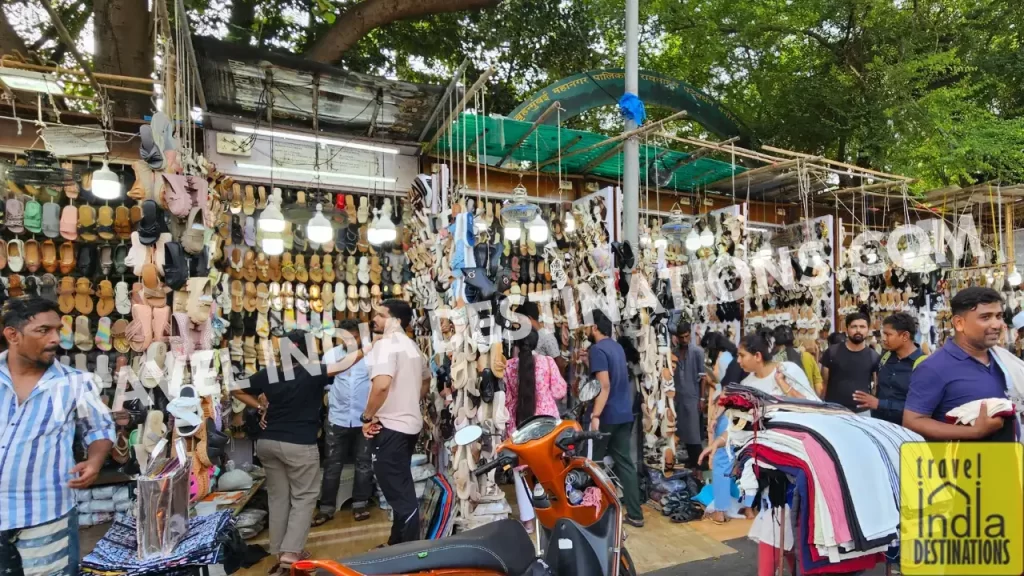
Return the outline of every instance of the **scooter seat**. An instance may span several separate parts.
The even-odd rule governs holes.
[[[445,539],[410,542],[387,547],[354,557],[340,559],[339,563],[367,575],[413,574],[424,571],[461,568],[466,569],[491,570],[504,574],[516,576],[523,574],[536,558],[535,549],[529,535],[517,520],[504,519]]]

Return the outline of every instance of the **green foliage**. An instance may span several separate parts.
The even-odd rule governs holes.
[[[1024,181],[1024,49],[1020,32],[1024,27],[1024,2],[1015,0],[641,0],[641,66],[686,81],[720,99],[750,126],[760,141],[920,178],[920,188],[989,180]],[[533,91],[557,79],[589,69],[622,65],[624,32],[622,0],[506,0],[495,9],[447,14],[395,22],[371,32],[343,56],[340,67],[420,82],[445,83],[464,56],[472,61],[465,80],[471,82],[490,64],[497,69],[486,94],[489,112],[507,113]],[[185,0],[195,30],[255,46],[300,53],[360,0]],[[616,132],[620,125],[612,107],[572,119],[570,126]],[[61,10],[78,29],[91,11],[91,0],[62,0]],[[35,46],[45,53],[60,47],[45,38]],[[700,135],[700,127],[683,123],[681,131]]]

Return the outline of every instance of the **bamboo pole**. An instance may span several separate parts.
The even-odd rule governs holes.
[[[484,84],[494,72],[494,66],[487,69],[465,93],[451,115],[449,115],[441,125],[441,127],[435,134],[424,148],[425,152],[432,150],[440,138],[446,133],[454,119],[458,117],[468,104],[470,99]]]
[[[580,172],[582,174],[586,174],[606,160],[619,153],[625,145],[625,142],[621,142],[586,165]]]
[[[64,68],[53,66],[46,66],[21,62],[14,59],[8,56],[0,57],[0,68],[8,67],[36,71],[79,76],[88,76],[83,71]],[[150,79],[93,72],[93,76],[98,80],[115,81],[135,83],[150,85],[156,84],[154,80]]]
[[[633,136],[636,136],[661,127],[665,123],[680,118],[688,114],[686,111],[681,111],[656,122],[643,126],[632,131],[626,132],[593,145],[562,155],[561,160],[567,158],[612,144],[619,142]],[[555,157],[540,163],[537,167],[538,170],[559,160]]]
[[[518,141],[511,147],[507,151],[495,166],[500,168],[511,156],[527,139],[532,134],[533,134],[550,114],[556,110],[562,110],[559,101],[555,101],[536,119],[527,132],[522,135]]]
[[[838,166],[852,170],[885,178],[900,180],[912,181],[913,179],[908,177],[882,172],[842,162],[825,158],[823,161],[834,166]],[[774,147],[767,145],[763,145],[762,148],[769,151],[796,157],[805,158],[811,157],[810,155],[802,153]]]
[[[706,141],[676,136],[663,132],[658,135],[664,137],[686,144],[713,150],[719,152],[733,154],[737,156],[754,160],[766,163],[774,163],[787,161],[787,159],[773,157],[742,148],[731,146],[724,146]]]

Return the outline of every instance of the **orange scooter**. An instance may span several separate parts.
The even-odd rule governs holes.
[[[529,469],[522,472],[538,519],[537,545],[519,522],[508,518],[444,539],[404,543],[339,561],[302,560],[293,565],[292,574],[318,569],[335,576],[393,575],[444,576],[636,576],[636,569],[623,543],[625,538],[617,487],[602,468],[584,456],[586,441],[603,437],[599,432],[584,431],[576,421],[539,416],[529,420],[496,450],[496,458],[473,471],[478,477],[495,469],[509,470],[523,464]],[[582,493],[591,485],[601,492],[600,502],[595,505],[581,505]],[[584,404],[595,398],[601,386],[594,381],[583,386],[579,393]]]

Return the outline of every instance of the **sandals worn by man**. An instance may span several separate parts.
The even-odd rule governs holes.
[[[322,525],[333,519],[333,515],[331,515],[323,511],[318,510],[315,514],[311,522],[311,527],[317,527]]]

